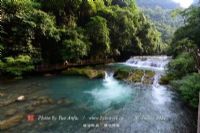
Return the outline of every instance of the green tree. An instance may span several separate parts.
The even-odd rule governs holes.
[[[170,51],[174,57],[175,57],[184,52],[192,53],[195,54],[195,52],[197,48],[198,47],[194,44],[195,43],[187,38],[185,38],[183,39],[179,41],[178,41],[172,45]]]
[[[63,39],[62,46],[63,44],[62,52],[63,60],[73,60],[75,61],[83,57],[88,55],[88,53],[90,46],[90,42],[88,40],[87,36],[84,35],[84,33],[83,29],[68,29],[67,31],[65,30],[62,31],[64,35],[63,35],[65,39],[64,41]]]
[[[91,49],[94,50],[90,52],[92,52],[92,55],[97,55],[101,57],[105,57],[104,56],[105,53],[109,53],[110,51],[110,40],[109,36],[110,34],[108,26],[107,28],[107,23],[106,19],[103,18],[99,16],[94,16],[96,17],[92,17],[90,22],[88,23],[86,27],[87,27],[86,30],[87,28],[87,33],[92,43]]]
[[[190,8],[186,10],[182,13],[185,19],[185,25],[177,30],[175,33],[175,36],[174,36],[172,44],[182,39],[187,38],[190,40],[191,40],[196,44],[197,44],[198,47],[200,47],[200,37],[199,39],[200,29],[199,31],[200,27],[200,7],[196,6],[198,7],[190,7]]]
[[[184,52],[180,54],[174,59],[169,63],[169,73],[173,75],[174,79],[178,79],[183,77],[184,76],[189,73],[195,72],[196,70],[196,65],[195,65],[196,63],[194,55],[192,53]]]
[[[72,27],[76,26],[77,17],[80,13],[80,11],[79,11],[82,1],[82,0],[51,0],[48,1],[44,0],[39,0],[42,6],[42,9],[47,12],[53,13],[56,18],[56,22],[58,26],[65,25],[72,26]]]
[[[40,10],[38,10],[39,6],[39,4],[33,1],[29,0],[10,0],[6,1],[4,0],[3,3],[3,10],[5,13],[5,17],[3,18],[2,25],[4,29],[6,32],[6,34],[1,34],[3,38],[2,41],[4,45],[5,53],[4,57],[13,56],[17,56],[21,54],[29,55],[33,58],[34,62],[42,61],[43,56],[42,49],[43,45],[45,45],[55,39],[54,43],[60,39],[58,31],[55,25],[54,19],[55,18]]]

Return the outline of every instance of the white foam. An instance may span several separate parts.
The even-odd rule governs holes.
[[[123,64],[134,67],[141,68],[149,69],[154,70],[161,70],[161,71],[165,70],[166,66],[169,62],[171,58],[172,57],[164,56],[136,56],[134,57],[133,57],[128,60],[124,63]]]
[[[119,82],[119,81],[113,78],[113,74],[107,74],[107,72],[105,78],[103,82],[103,86],[102,87],[93,89],[93,90],[85,92],[91,94],[94,98],[95,101],[94,102],[99,105],[100,104],[106,107],[110,106],[113,102],[115,103],[119,103],[125,100],[129,97],[131,96],[131,90],[129,86],[128,85],[124,85],[120,83]]]

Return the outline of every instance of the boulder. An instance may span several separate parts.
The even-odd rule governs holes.
[[[128,78],[130,73],[130,70],[124,69],[118,69],[118,70],[114,72],[114,76],[115,78],[120,80],[124,80]]]
[[[172,79],[173,81],[173,77],[170,75],[165,75],[161,77],[159,83],[159,84],[164,85],[165,85],[169,84]]]

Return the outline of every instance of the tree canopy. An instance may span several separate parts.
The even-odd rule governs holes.
[[[75,63],[78,60],[91,59],[120,58],[115,56],[117,51],[118,55],[125,58],[135,54],[146,54],[161,53],[164,48],[160,35],[153,24],[149,21],[137,7],[134,0],[54,0],[2,0],[2,4],[1,9],[2,15],[0,24],[1,30],[0,34],[1,36],[0,50],[1,62],[7,63],[6,58],[11,57],[14,59],[21,55],[25,56],[29,56],[33,63],[33,65],[42,64],[51,64],[62,63],[65,59]]]

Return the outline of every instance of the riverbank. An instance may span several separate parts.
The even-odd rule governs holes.
[[[23,75],[16,76],[10,75],[4,75],[0,73],[0,82],[8,82],[16,80],[25,78],[31,76],[38,76],[43,75],[48,77],[49,76],[57,75],[58,74],[65,70],[72,68],[79,68],[90,67],[94,67],[99,65],[103,65],[111,63],[113,63],[116,61],[113,59],[107,59],[105,60],[100,60],[96,61],[92,60],[87,60],[81,61],[74,63],[69,62],[60,64],[47,64],[35,65],[33,70],[29,72],[23,73]]]
[[[41,65],[35,66],[35,70],[34,71],[38,73],[44,73],[51,72],[62,71],[69,68],[76,67],[84,67],[89,66],[104,65],[109,63],[113,63],[115,62],[114,59],[108,59],[106,60],[101,60],[95,61],[89,60],[85,60],[75,63],[69,63],[71,62],[61,64],[47,65]]]

